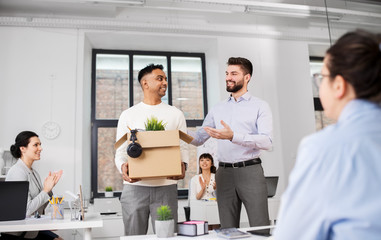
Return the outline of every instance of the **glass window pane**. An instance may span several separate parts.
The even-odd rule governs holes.
[[[182,110],[186,119],[204,119],[203,99],[202,70],[202,66],[201,59],[197,57],[171,57],[172,85],[172,105]]]
[[[329,125],[336,123],[336,121],[326,117],[324,113],[324,111],[315,111],[315,117],[316,127],[316,131],[318,131]]]
[[[197,174],[197,147],[193,145],[189,144],[188,145],[189,157],[189,161],[188,168],[186,172],[185,178],[179,181],[178,182],[178,189],[188,189],[191,178]],[[191,131],[196,131],[196,128],[192,128],[188,127],[187,129]]]
[[[96,119],[118,119],[122,111],[129,107],[129,102],[129,59],[128,55],[97,54],[96,65]]]
[[[116,137],[116,128],[98,128],[98,142],[97,146],[98,160],[98,174],[97,172],[98,180],[98,192],[104,192],[106,186],[112,186],[114,191],[121,191],[123,187],[123,182],[122,177],[118,170],[117,170],[114,162],[114,158],[115,154],[114,145]]]
[[[160,64],[164,66],[164,71],[168,78],[167,65],[167,60],[165,56],[154,56],[138,55],[134,55],[133,58],[133,82],[134,90],[133,88],[134,94],[134,105],[142,101],[143,101],[143,93],[140,84],[138,80],[138,75],[139,71],[145,67],[150,64]],[[168,89],[166,93],[166,94],[162,99],[163,103],[168,103]]]
[[[312,84],[313,97],[315,97],[319,98],[319,81],[317,77],[317,74],[320,74],[323,66],[323,62],[321,61],[311,61],[310,64],[310,72],[311,76]]]
[[[96,110],[94,122],[100,123],[106,120],[117,120],[122,112],[130,106],[138,103],[143,100],[143,94],[139,83],[137,77],[140,70],[150,64],[162,64],[167,77],[171,74],[172,80],[172,95],[173,104],[185,113],[184,114],[188,120],[198,119],[202,120],[204,114],[203,103],[204,99],[202,85],[203,81],[202,76],[202,63],[200,57],[172,57],[172,75],[168,70],[167,61],[169,56],[145,55],[133,55],[123,52],[123,54],[107,54],[97,53],[96,59],[95,80],[95,108]],[[106,186],[112,186],[115,191],[122,191],[123,187],[123,183],[122,176],[116,168],[114,162],[115,152],[113,148],[115,141],[116,125],[107,127],[98,127],[96,136],[93,137],[97,143],[97,160],[93,162],[98,164],[96,173],[98,184],[94,189],[95,193],[103,193]],[[185,178],[178,183],[178,189],[187,189],[191,178],[198,173],[198,148],[189,144],[190,161]],[[129,102],[131,87],[134,93],[133,103]],[[163,102],[168,103],[168,90],[166,96],[162,98]],[[131,70],[132,72],[133,84],[129,86]],[[129,69],[130,61],[133,61],[133,70]],[[129,56],[134,58],[129,60]],[[196,130],[194,127],[189,129]]]
[[[323,111],[315,111],[315,127],[316,131],[318,131],[322,129],[323,129]]]

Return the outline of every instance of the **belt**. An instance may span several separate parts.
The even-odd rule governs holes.
[[[239,168],[243,167],[248,166],[259,164],[261,164],[261,160],[260,158],[257,158],[253,159],[245,161],[233,163],[229,163],[219,162],[219,166],[222,167],[226,167]]]

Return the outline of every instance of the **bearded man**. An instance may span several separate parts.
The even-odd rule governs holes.
[[[222,228],[226,228],[239,227],[241,208],[243,203],[246,209],[249,221],[251,227],[258,226],[269,225],[269,221],[267,195],[267,189],[263,169],[261,165],[261,159],[259,158],[261,150],[269,150],[272,146],[272,114],[268,104],[264,101],[249,94],[248,89],[248,84],[251,78],[253,69],[252,63],[247,59],[239,57],[230,57],[227,63],[226,78],[226,90],[230,93],[230,97],[226,100],[222,101],[211,109],[205,119],[202,127],[196,132],[189,132],[194,138],[191,144],[198,146],[203,144],[206,140],[212,137],[217,139],[217,158],[219,162],[219,167],[216,174],[217,196],[220,222]]]

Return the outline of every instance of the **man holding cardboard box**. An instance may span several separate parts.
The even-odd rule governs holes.
[[[203,123],[203,127],[195,133],[189,132],[195,138],[191,143],[197,146],[202,144],[210,137],[218,139],[218,146],[217,150],[219,165],[216,175],[217,197],[220,221],[222,228],[239,227],[241,207],[243,202],[247,211],[250,226],[254,226],[269,225],[269,220],[267,198],[267,191],[265,179],[259,156],[261,150],[269,150],[272,146],[272,114],[268,104],[264,101],[249,94],[247,90],[247,87],[251,77],[253,68],[251,62],[244,58],[232,58],[228,59],[228,66],[226,72],[226,90],[232,94],[229,98],[213,107],[206,117]]]
[[[184,178],[185,174],[186,166],[188,162],[188,153],[186,144],[179,141],[179,131],[168,131],[171,130],[180,130],[186,133],[186,122],[183,113],[175,107],[162,102],[161,99],[165,95],[167,87],[167,79],[162,65],[157,65],[151,64],[144,68],[139,72],[138,79],[141,85],[144,96],[143,102],[137,104],[123,112],[119,119],[117,130],[117,137],[115,161],[117,169],[121,172],[124,182],[124,186],[121,197],[121,201],[124,225],[125,225],[125,235],[143,235],[147,233],[149,215],[151,215],[153,228],[155,229],[156,209],[161,205],[168,205],[172,210],[173,218],[177,223],[177,180]],[[146,121],[153,117],[157,119],[165,124],[165,129],[168,134],[176,134],[168,139],[177,140],[177,144],[166,141],[167,137],[155,139],[148,132],[144,132]],[[136,142],[140,144],[143,149],[141,155],[133,158],[127,155],[126,148],[131,143],[130,130],[138,129]],[[148,142],[153,142],[159,146],[152,146]],[[181,158],[180,155],[180,143],[181,145]],[[146,166],[142,170],[141,166]],[[155,175],[158,171],[160,175]]]

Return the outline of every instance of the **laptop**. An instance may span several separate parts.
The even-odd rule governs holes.
[[[270,177],[265,177],[266,181],[267,188],[268,194],[268,198],[269,198],[273,197],[276,193],[277,186],[279,177],[277,176],[268,176]]]
[[[29,186],[29,181],[2,181],[0,184],[0,221],[5,221],[22,220],[26,218],[26,211],[28,194]]]

